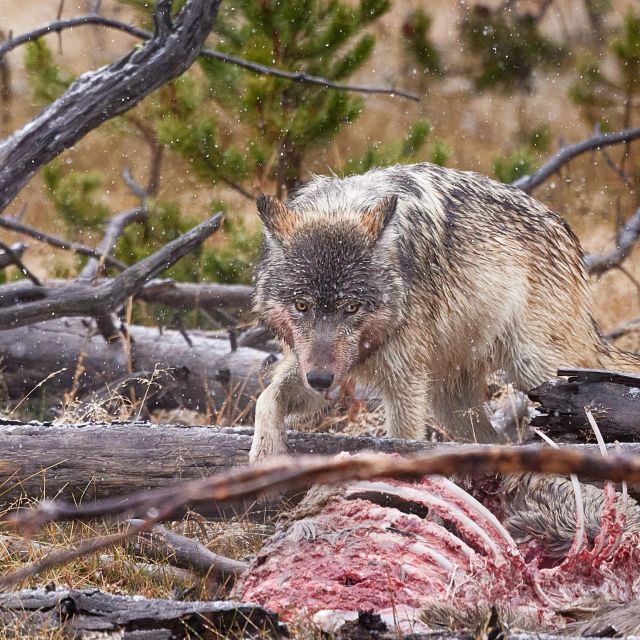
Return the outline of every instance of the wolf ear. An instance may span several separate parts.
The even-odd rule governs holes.
[[[271,235],[282,242],[290,237],[295,227],[296,218],[296,214],[273,196],[262,194],[257,197],[257,204],[258,214],[266,229]]]
[[[362,224],[368,236],[375,242],[380,238],[383,232],[393,217],[397,207],[398,198],[395,194],[384,198],[374,207],[366,211],[362,215]]]

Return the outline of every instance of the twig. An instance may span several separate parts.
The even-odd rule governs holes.
[[[56,248],[69,251],[100,260],[102,257],[100,252],[80,244],[62,239],[45,233],[27,226],[23,224],[14,218],[4,215],[0,217],[0,226],[47,244]],[[122,271],[126,269],[127,265],[116,259],[105,255],[104,262],[110,266]]]
[[[0,241],[0,249],[2,249],[4,253],[10,260],[34,285],[39,287],[42,286],[40,280],[33,274],[32,274],[24,264],[18,254],[14,252],[12,247]]]
[[[10,246],[13,255],[18,256],[20,259],[24,253],[29,246],[28,244],[24,243],[16,243]],[[14,261],[8,253],[2,251],[0,254],[0,270],[12,264],[15,264]]]
[[[613,329],[605,335],[605,339],[612,341],[617,339],[636,329],[640,329],[640,316],[639,318],[635,318],[624,323]]]
[[[87,279],[92,279],[99,275],[100,271],[108,256],[114,248],[119,238],[128,225],[144,221],[148,218],[148,210],[145,205],[124,212],[112,217],[109,221],[104,237],[97,250],[100,257],[97,259],[92,257],[87,263],[80,273],[80,278]]]
[[[599,134],[575,144],[564,147],[559,151],[536,172],[529,176],[524,176],[513,182],[512,185],[528,193],[544,182],[572,159],[586,152],[621,143],[627,143],[640,138],[640,127],[626,129],[616,133]]]
[[[420,101],[420,96],[414,93],[389,87],[377,87],[339,83],[322,77],[308,74],[304,72],[292,72],[249,61],[211,49],[203,48],[199,54],[204,57],[214,59],[260,74],[283,78],[295,82],[318,85],[326,88],[345,91],[350,91],[367,94],[382,94],[401,97],[415,101]],[[0,46],[0,56],[22,44],[53,32],[57,32],[80,25],[89,24],[96,24],[123,31],[133,36],[143,39],[148,39],[153,36],[150,32],[116,20],[97,15],[87,15],[63,20],[57,20],[37,29],[8,40]]]
[[[97,316],[113,310],[125,299],[134,294],[148,281],[169,267],[192,250],[218,229],[223,218],[222,214],[218,213],[168,244],[152,255],[128,268],[111,281],[94,286],[82,281],[77,281],[62,289],[47,290],[47,294],[43,299],[9,307],[0,308],[0,329],[22,326],[46,319],[67,316]]]
[[[137,183],[133,177],[129,168],[125,167],[122,172],[122,176],[125,183],[132,193],[137,196],[143,205],[149,195],[147,191]]]
[[[612,268],[617,267],[627,258],[640,237],[640,206],[631,217],[619,228],[617,237],[616,248],[602,255],[585,255],[584,260],[590,274],[599,275],[607,271]]]

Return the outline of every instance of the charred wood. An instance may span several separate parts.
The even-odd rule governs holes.
[[[75,590],[39,588],[0,594],[0,622],[19,630],[21,634],[44,634],[60,627],[69,638],[85,637],[90,633],[106,638],[112,637],[131,640],[140,638],[175,639],[198,637],[228,637],[232,638],[259,637],[279,637],[279,626],[276,615],[258,606],[230,601],[204,602],[188,602],[146,599],[139,596],[117,596],[95,590]]]
[[[547,382],[529,392],[529,397],[540,404],[537,415],[531,420],[531,426],[541,428],[550,435],[578,441],[592,438],[592,431],[585,413],[585,407],[591,411],[603,436],[606,441],[637,441],[640,436],[640,423],[637,418],[640,413],[640,374],[626,374],[597,370],[566,369],[558,372],[561,377]]]

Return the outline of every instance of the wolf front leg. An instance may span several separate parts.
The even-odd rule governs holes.
[[[316,411],[326,402],[322,395],[306,387],[299,373],[297,359],[293,353],[289,352],[278,366],[275,371],[272,381],[259,397],[256,404],[256,410],[254,434],[248,461],[252,463],[261,460],[287,454],[288,450],[286,438],[286,418],[293,414],[312,414]]]
[[[386,381],[383,394],[384,400],[386,435],[389,437],[416,440],[424,440],[428,434],[427,424],[430,411],[430,392],[429,385],[425,378],[417,376],[408,376],[404,379],[398,378],[397,384],[393,384],[395,377],[391,376]]]

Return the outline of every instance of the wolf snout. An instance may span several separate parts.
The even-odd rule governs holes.
[[[306,376],[308,384],[315,390],[322,391],[329,389],[334,381],[334,374],[321,370],[310,370]]]

